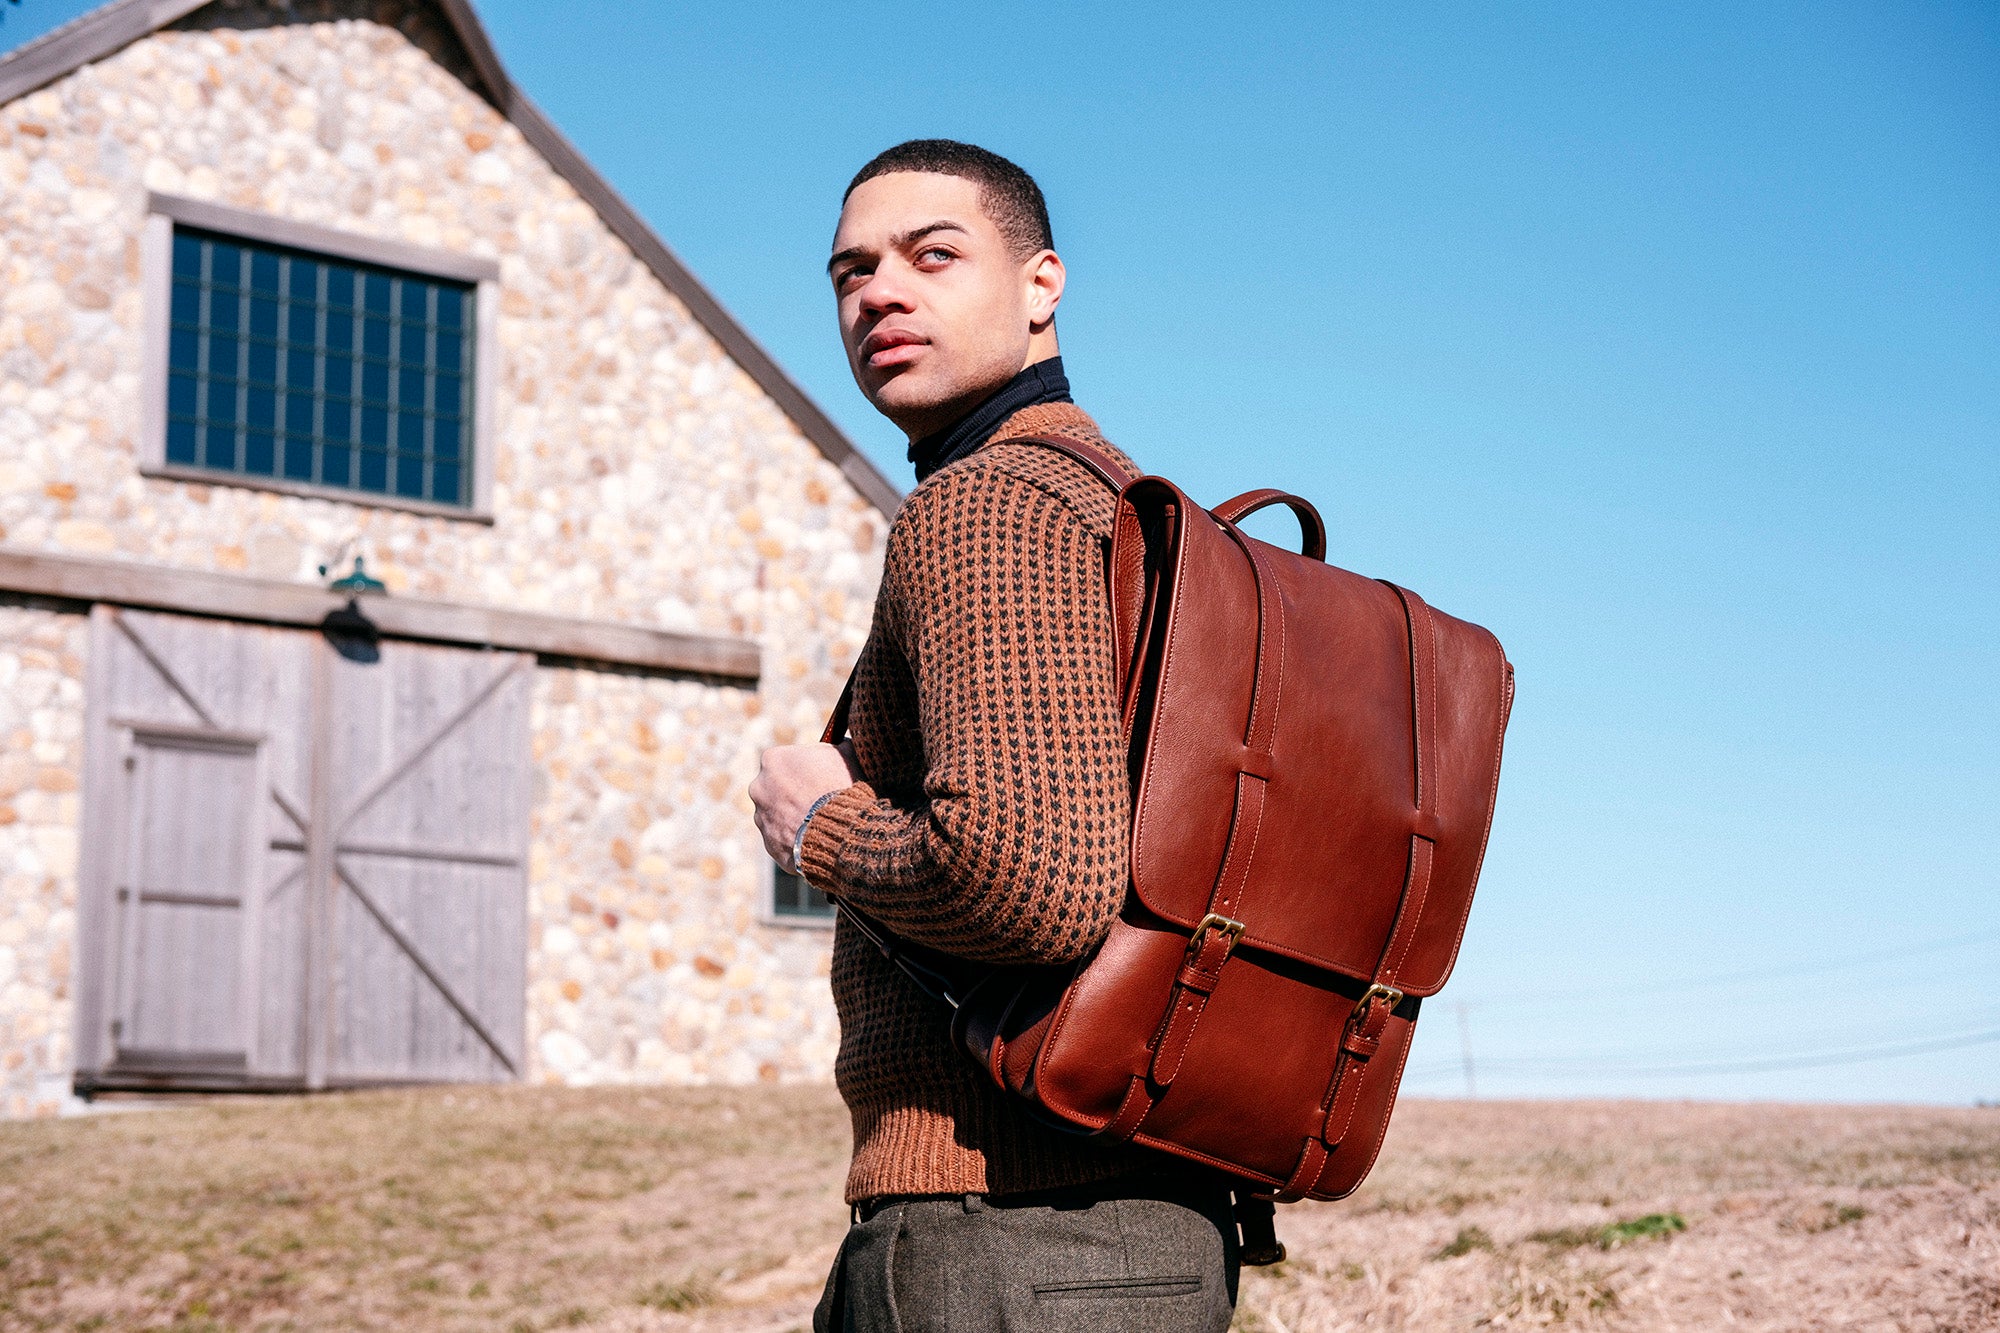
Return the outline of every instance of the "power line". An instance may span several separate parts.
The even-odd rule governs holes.
[[[1835,973],[1858,967],[1878,965],[2000,938],[2000,927],[1988,929],[1888,950],[1846,956],[1835,959],[1736,971],[1621,988],[1592,987],[1564,989],[1539,989],[1485,996],[1472,995],[1459,1002],[1474,1007],[1605,998],[1640,998],[1682,993],[1687,991]]]
[[[1652,1065],[1622,1065],[1613,1060],[1596,1060],[1586,1057],[1487,1057],[1482,1063],[1488,1068],[1572,1077],[1662,1077],[1705,1074],[1755,1073],[1857,1064],[2000,1042],[2000,1027],[1939,1037],[1867,1047],[1736,1060]],[[1439,1062],[1411,1072],[1416,1077],[1451,1072],[1451,1064]]]

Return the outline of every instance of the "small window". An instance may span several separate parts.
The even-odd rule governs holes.
[[[801,876],[784,871],[772,864],[772,881],[771,914],[775,921],[791,924],[830,923],[835,917],[835,906],[821,891],[814,887]]]
[[[173,230],[164,461],[173,466],[462,508],[471,504],[475,284],[352,261],[176,224]]]

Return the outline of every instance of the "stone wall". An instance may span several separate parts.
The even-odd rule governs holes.
[[[824,1076],[830,1069],[833,1019],[822,981],[826,935],[757,923],[763,864],[743,793],[760,746],[811,736],[866,635],[887,523],[562,179],[467,83],[466,61],[428,4],[259,0],[217,5],[0,109],[0,544],[307,581],[346,547],[400,593],[758,639],[766,674],[756,691],[614,673],[551,668],[540,673],[535,742],[544,777],[533,840],[532,1076],[575,1080]],[[490,525],[337,501],[145,477],[138,470],[141,305],[139,244],[149,188],[345,230],[488,257],[500,263],[495,481]]]
[[[837,1030],[827,997],[827,931],[763,924],[768,864],[734,800],[750,780],[753,755],[737,742],[742,731],[766,727],[758,694],[586,670],[546,669],[538,672],[532,727],[544,794],[537,809],[530,878],[529,1042],[543,1079],[568,1082],[743,1081],[830,1077]]]
[[[71,1067],[71,985],[76,924],[77,833],[83,753],[83,669],[89,619],[84,615],[14,598],[0,600],[0,1113],[12,1117],[56,1111],[67,1100]]]

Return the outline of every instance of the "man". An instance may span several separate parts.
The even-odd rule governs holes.
[[[1064,965],[1088,955],[1103,938],[1126,897],[1129,798],[1104,568],[1115,496],[1066,455],[1011,440],[1037,434],[1069,437],[1117,454],[1069,397],[1054,326],[1065,280],[1039,187],[1013,163],[969,144],[927,139],[892,147],[861,169],[846,193],[829,267],[850,367],[864,395],[908,436],[918,483],[892,524],[874,623],[857,668],[848,743],[770,749],[749,792],[770,855],[903,938],[971,961]],[[832,985],[843,1032],[835,1076],[852,1115],[855,1145],[845,1193],[855,1216],[814,1323],[816,1330],[1225,1329],[1235,1300],[1237,1246],[1226,1188],[1195,1170],[1043,1126],[1002,1095],[948,1040],[948,1016],[844,921],[835,934]]]

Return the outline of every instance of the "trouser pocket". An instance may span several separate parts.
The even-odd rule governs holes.
[[[1221,1333],[1230,1323],[1230,1308],[1196,1275],[1174,1275],[1170,1269],[1168,1275],[1092,1279],[1037,1283],[1032,1290],[1032,1314],[1026,1325],[1039,1333]]]
[[[1203,1278],[1191,1275],[1182,1277],[1125,1278],[1041,1284],[1033,1287],[1037,1301],[1075,1301],[1134,1300],[1191,1295],[1202,1291]]]

